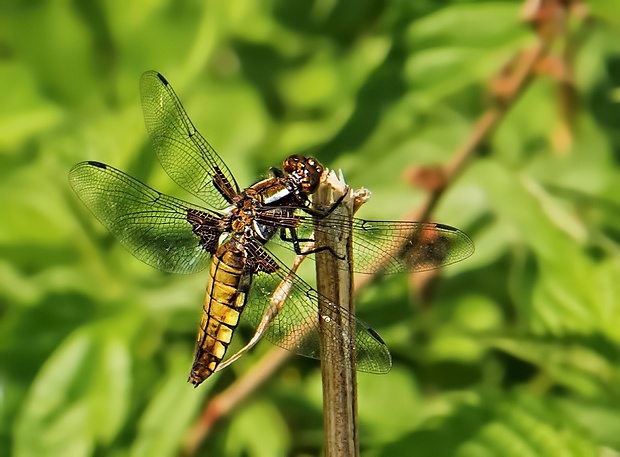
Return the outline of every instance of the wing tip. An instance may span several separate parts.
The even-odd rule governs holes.
[[[435,223],[434,225],[438,228],[450,231],[456,232],[461,231],[455,227],[446,224],[440,223]]]
[[[160,80],[161,83],[165,86],[170,86],[169,82],[167,80],[162,74],[155,70],[147,70],[142,74],[141,79],[141,84],[146,84],[148,79],[152,77],[155,77]]]
[[[457,234],[461,240],[463,240],[466,246],[466,247],[463,251],[463,257],[458,260],[463,260],[469,257],[474,254],[475,250],[475,245],[472,239],[466,233],[455,227],[445,224],[439,223],[435,223],[436,227],[443,230],[452,232]]]
[[[164,85],[169,86],[169,83],[165,77],[160,73],[156,71],[154,71],[154,72],[158,78]]]
[[[385,342],[384,341],[378,333],[379,332],[375,331],[372,327],[367,327],[367,329],[366,329],[371,336],[380,343],[384,345],[385,345]]]
[[[69,180],[72,185],[81,178],[82,169],[89,166],[98,168],[106,170],[109,167],[105,164],[97,161],[84,161],[78,163],[71,168],[68,175]]]
[[[92,166],[103,169],[107,169],[109,167],[105,164],[97,161],[86,161],[85,163]]]

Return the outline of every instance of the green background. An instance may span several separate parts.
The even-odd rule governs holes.
[[[247,372],[271,347],[266,341],[195,390],[187,382],[207,273],[184,277],[164,274],[141,263],[119,246],[71,192],[67,172],[78,161],[99,160],[126,171],[162,191],[185,197],[158,166],[143,124],[137,80],[146,69],[159,70],[171,82],[199,130],[219,152],[243,187],[252,183],[292,152],[310,152],[331,168],[343,168],[349,185],[369,188],[374,194],[359,215],[366,218],[397,219],[420,206],[425,194],[405,180],[407,167],[447,162],[489,103],[488,81],[518,51],[534,44],[536,36],[521,19],[521,2],[276,0],[270,1],[75,1],[3,0],[0,11],[0,456],[176,456],[206,402]],[[364,456],[620,456],[620,11],[615,0],[591,1],[589,21],[570,20],[575,49],[574,76],[579,102],[573,109],[572,141],[560,130],[561,106],[557,80],[544,75],[535,81],[445,195],[432,218],[465,230],[477,244],[474,256],[443,271],[430,298],[420,299],[406,276],[382,278],[364,290],[358,301],[359,315],[381,333],[394,355],[394,369],[385,376],[359,374],[360,437]],[[318,362],[294,356],[213,430],[198,454],[234,456],[318,455],[322,448],[322,408]]]

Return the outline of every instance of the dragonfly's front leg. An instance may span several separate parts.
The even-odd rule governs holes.
[[[330,206],[330,207],[324,210],[305,206],[302,208],[304,212],[318,218],[324,218],[330,215],[341,203],[349,191],[349,187],[347,186],[344,193],[333,203]]]

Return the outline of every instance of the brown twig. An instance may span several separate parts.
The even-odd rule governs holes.
[[[524,90],[532,80],[537,63],[548,50],[551,43],[543,42],[538,42],[530,48],[523,51],[505,67],[500,72],[493,83],[494,91],[493,103],[480,117],[472,129],[470,136],[457,149],[449,162],[440,169],[442,185],[429,190],[423,204],[416,210],[406,215],[405,220],[428,221],[443,193],[458,177],[472,157],[476,155],[478,149],[497,127]],[[411,282],[420,297],[428,297],[427,288],[438,274],[438,270],[432,270],[411,277]],[[418,182],[414,175],[414,184]]]
[[[355,316],[353,284],[352,225],[353,203],[350,189],[346,188],[343,180],[338,180],[333,173],[319,188],[312,204],[319,209],[327,208],[342,195],[346,192],[345,198],[326,219],[337,216],[342,220],[349,220],[349,230],[344,230],[340,227],[330,231],[322,230],[315,231],[315,241],[318,246],[330,247],[330,252],[326,250],[316,253],[317,289],[320,295],[319,302],[319,314],[321,369],[323,393],[324,439],[324,453],[327,457],[348,456],[359,456],[359,439],[357,423],[357,394],[355,350],[355,340],[356,322],[347,316]],[[336,257],[331,252],[342,256],[343,260]],[[344,309],[348,314],[342,314]]]
[[[533,23],[539,39],[534,45],[520,52],[500,71],[491,84],[492,100],[489,107],[480,117],[472,129],[470,136],[457,148],[450,161],[442,167],[428,168],[414,172],[412,180],[427,191],[426,201],[417,209],[405,215],[402,219],[424,221],[429,219],[443,193],[456,179],[464,169],[483,143],[494,131],[537,73],[537,65],[547,56],[555,38],[565,30],[561,22],[566,20],[568,9],[581,2],[562,0],[547,0],[539,2],[526,1],[525,19]],[[257,388],[289,357],[290,353],[275,347],[259,361],[254,368],[223,392],[208,402],[199,420],[189,434],[188,442],[200,443],[208,434],[217,420],[230,411],[244,398]],[[420,281],[416,281],[419,293],[426,288],[436,273],[420,276]],[[364,275],[357,280],[354,291],[357,292],[374,278],[370,275]]]

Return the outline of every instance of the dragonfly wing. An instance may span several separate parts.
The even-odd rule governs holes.
[[[192,273],[204,269],[209,263],[210,255],[200,244],[200,239],[193,231],[188,219],[189,204],[183,201],[161,193],[120,171],[103,163],[90,161],[80,163],[73,167],[69,174],[70,183],[77,195],[104,226],[136,257],[149,265],[168,272],[181,273]],[[203,209],[205,215],[209,210]]]
[[[284,291],[278,287],[285,281],[285,289],[288,294],[282,308],[265,330],[264,335],[270,342],[303,356],[320,359],[319,340],[319,319],[323,318],[327,325],[323,326],[329,337],[335,338],[341,327],[326,316],[320,316],[318,307],[319,293],[274,256],[270,255],[279,268],[273,273],[269,274],[261,272],[255,275],[242,318],[254,328],[258,327],[275,294],[276,298]],[[387,346],[373,329],[341,307],[325,299],[325,305],[339,313],[344,321],[355,322],[355,337],[357,361],[357,370],[374,373],[386,373],[391,369],[392,361]]]
[[[378,221],[358,219],[353,219],[353,230],[354,269],[359,272],[366,273],[373,273],[381,271],[387,274],[406,272],[431,270],[458,262],[472,255],[474,251],[474,245],[471,239],[462,231],[454,227],[437,223],[425,223],[409,221]]]
[[[387,274],[431,270],[460,261],[472,255],[474,251],[474,245],[471,239],[461,230],[444,224],[407,221],[377,221],[354,218],[351,227],[346,219],[334,215],[321,219],[314,219],[307,215],[299,215],[283,220],[282,226],[286,226],[287,240],[282,240],[278,235],[273,238],[274,242],[294,250],[289,228],[293,228],[297,237],[303,241],[311,237],[313,231],[353,231],[354,272],[369,274],[380,272]]]
[[[194,126],[170,84],[162,75],[154,71],[147,71],[141,77],[140,90],[146,127],[151,137],[155,152],[164,169],[175,182],[216,209],[223,209],[230,205],[229,195],[239,193],[239,188],[230,171],[224,162]]]

